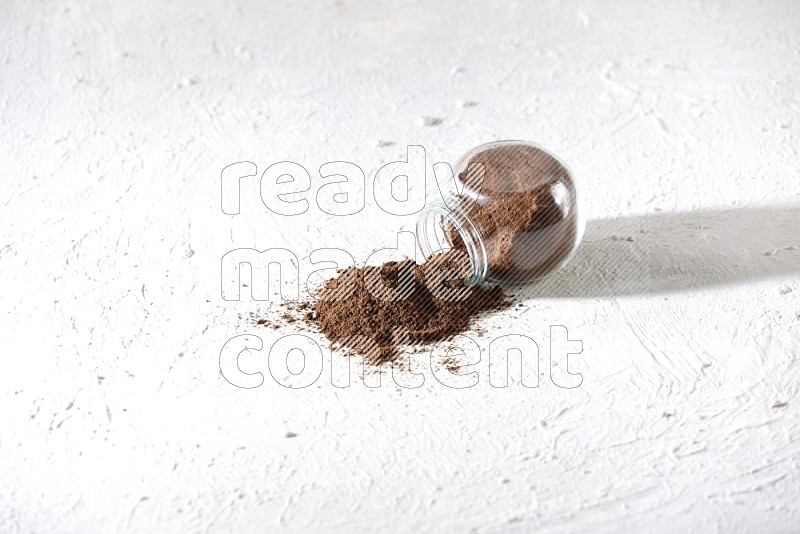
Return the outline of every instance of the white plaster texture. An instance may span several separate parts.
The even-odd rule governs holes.
[[[0,214],[0,532],[798,532],[800,525],[800,4],[791,0],[722,2],[587,0],[532,2],[255,2],[96,2],[6,1],[0,8],[0,142],[4,172]],[[220,257],[230,249],[285,247],[295,251],[307,276],[311,250],[339,246],[362,262],[373,249],[393,245],[398,230],[412,230],[415,216],[387,216],[373,202],[370,179],[379,167],[404,156],[407,144],[424,145],[430,162],[452,161],[473,145],[508,137],[537,141],[564,158],[583,181],[588,222],[584,245],[564,272],[516,293],[524,307],[481,320],[483,361],[489,340],[509,332],[529,335],[542,349],[541,385],[528,390],[514,377],[505,389],[490,387],[484,367],[478,387],[462,390],[444,388],[428,373],[422,388],[315,385],[300,391],[280,387],[267,371],[261,388],[238,390],[219,376],[219,352],[236,334],[259,334],[266,345],[297,328],[258,329],[245,320],[249,312],[272,313],[264,303],[224,301],[220,295]],[[311,209],[291,220],[269,213],[259,201],[258,179],[243,181],[241,215],[225,216],[220,209],[220,172],[232,162],[253,161],[260,172],[283,159],[300,163],[312,174]],[[322,162],[357,162],[367,175],[366,209],[349,217],[326,216],[313,202]],[[584,380],[575,390],[554,386],[547,365],[549,325],[565,325],[584,348],[569,364]],[[264,354],[249,353],[239,359],[244,370],[264,370]]]

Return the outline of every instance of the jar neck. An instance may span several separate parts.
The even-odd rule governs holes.
[[[446,251],[453,248],[462,248],[470,260],[471,272],[465,283],[470,286],[478,285],[486,279],[488,272],[488,258],[480,227],[470,218],[464,205],[464,199],[450,195],[445,201],[434,201],[427,204],[418,217],[416,225],[417,240],[425,261],[429,260],[434,254]]]

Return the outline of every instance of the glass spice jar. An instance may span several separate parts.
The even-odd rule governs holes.
[[[465,253],[471,263],[466,285],[476,285],[486,280],[506,284],[526,283],[543,277],[559,269],[572,257],[581,240],[586,222],[580,208],[578,189],[572,172],[557,157],[536,144],[524,141],[498,141],[476,147],[464,154],[454,166],[454,187],[439,201],[430,202],[419,215],[416,226],[418,243],[426,261],[436,254],[449,249],[459,249]]]

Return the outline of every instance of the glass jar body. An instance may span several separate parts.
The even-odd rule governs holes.
[[[525,283],[544,277],[560,268],[572,257],[581,240],[585,223],[580,205],[578,188],[574,175],[557,157],[534,143],[522,141],[499,141],[476,147],[461,157],[453,168],[453,181],[441,201],[429,203],[417,219],[417,233],[419,245],[426,259],[438,252],[453,248],[463,250],[470,258],[472,273],[467,282],[471,286],[486,280],[510,284]]]

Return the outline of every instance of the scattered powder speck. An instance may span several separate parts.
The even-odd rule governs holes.
[[[430,127],[440,125],[443,121],[441,118],[428,116],[422,116],[417,119],[417,124],[421,127]]]

